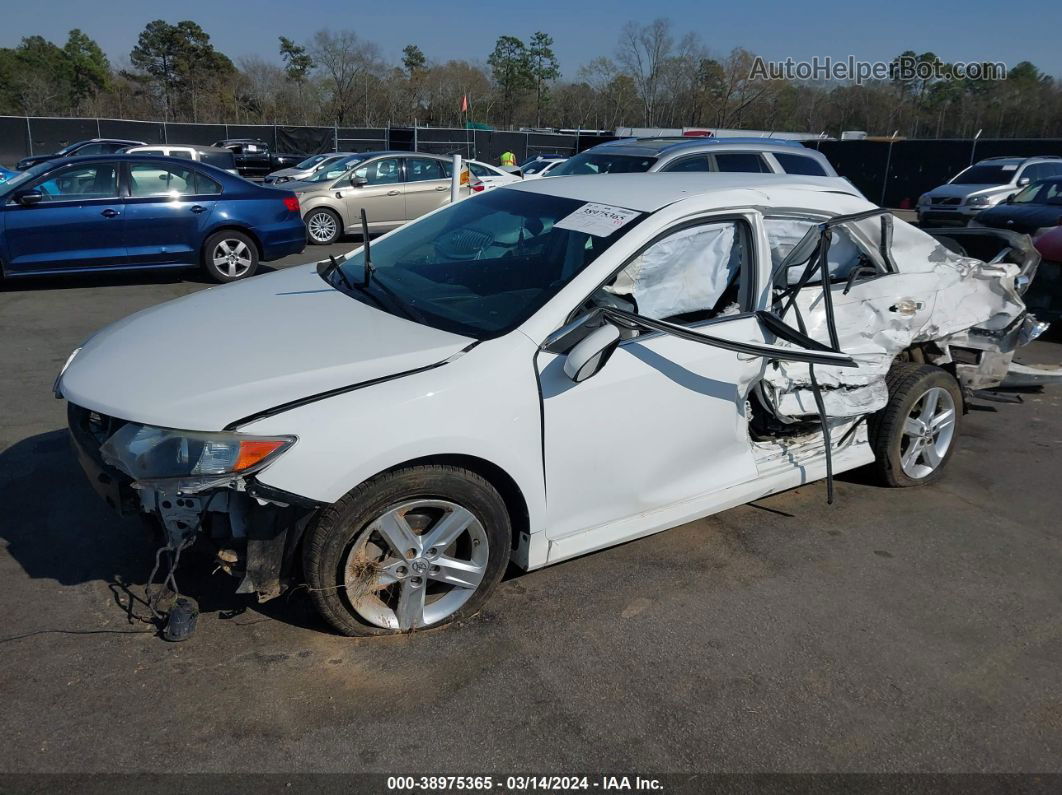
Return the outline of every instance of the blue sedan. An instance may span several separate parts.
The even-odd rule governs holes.
[[[212,166],[172,157],[112,154],[50,161],[21,172],[0,184],[0,273],[5,277],[48,275],[94,270],[185,268],[198,265],[217,282],[229,282],[252,276],[260,263],[300,252],[307,244],[298,199],[292,192],[257,185]]]

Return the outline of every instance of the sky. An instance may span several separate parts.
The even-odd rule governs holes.
[[[675,0],[657,5],[642,0],[498,2],[470,2],[463,0],[360,3],[349,0],[253,0],[244,3],[221,0],[183,0],[180,4],[122,0],[39,0],[33,3],[8,1],[3,4],[0,46],[15,47],[23,36],[39,34],[60,44],[75,26],[97,40],[114,63],[123,64],[145,24],[154,19],[197,21],[209,34],[216,47],[235,60],[252,54],[278,62],[278,35],[304,42],[321,28],[350,29],[379,45],[388,61],[399,62],[404,45],[415,42],[431,60],[465,59],[484,62],[498,35],[510,34],[526,39],[538,29],[553,36],[563,76],[572,78],[580,66],[598,55],[613,55],[621,27],[630,19],[645,24],[658,15],[671,18],[677,35],[695,31],[714,55],[723,55],[739,45],[769,60],[806,60],[814,56],[887,61],[904,50],[933,51],[945,61],[1002,61],[1010,66],[1027,59],[1051,75],[1062,77],[1062,3],[1057,0],[977,0],[932,2],[844,0],[762,0],[752,3]]]

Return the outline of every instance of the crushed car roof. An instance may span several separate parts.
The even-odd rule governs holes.
[[[707,200],[705,204],[719,207],[754,206],[785,201],[785,195],[795,191],[807,194],[830,194],[858,199],[860,206],[872,207],[848,181],[838,177],[818,177],[772,174],[703,172],[699,173],[659,173],[613,174],[553,177],[502,186],[500,190],[520,190],[627,208],[643,212],[653,212],[678,201],[700,197]],[[848,212],[853,205],[846,203],[836,211]]]

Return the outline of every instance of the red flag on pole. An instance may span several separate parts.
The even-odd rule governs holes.
[[[462,98],[461,108],[461,112],[464,113],[468,111],[468,98],[466,93]]]

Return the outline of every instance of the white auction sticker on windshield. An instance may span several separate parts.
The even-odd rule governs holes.
[[[608,205],[593,203],[587,203],[555,224],[555,228],[568,229],[574,231],[582,232],[601,237],[606,237],[625,225],[640,214],[636,211]]]

